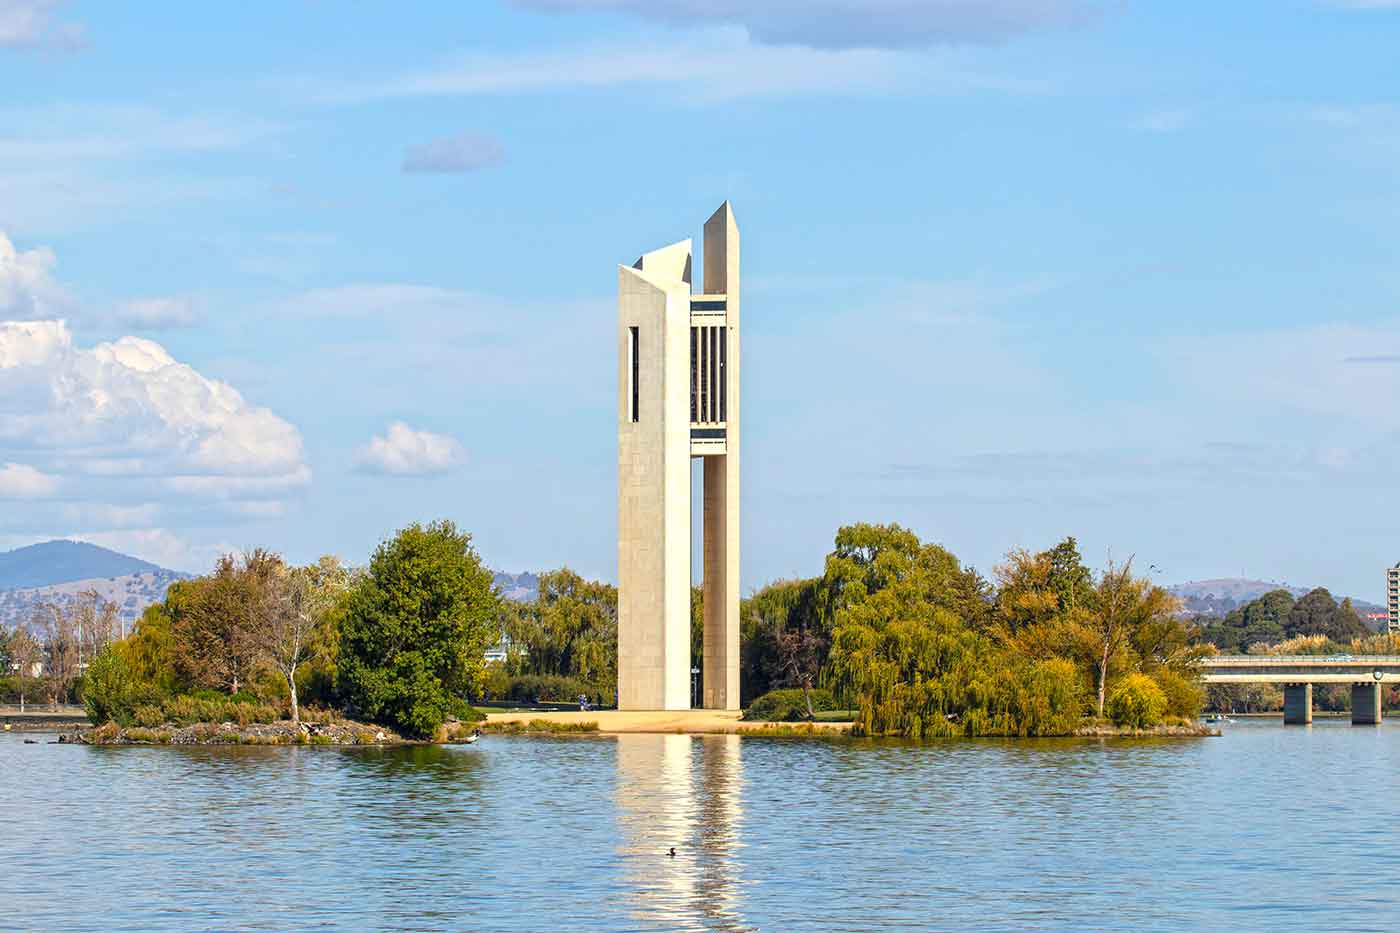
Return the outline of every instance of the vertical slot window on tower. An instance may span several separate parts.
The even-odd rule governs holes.
[[[709,385],[707,369],[707,328],[702,327],[699,332],[700,354],[699,358],[700,362],[700,388],[699,421],[703,422],[708,421],[709,397]]]
[[[690,331],[690,422],[698,421],[698,380],[697,357],[697,328],[691,326]]]
[[[630,390],[630,421],[636,424],[639,420],[639,327],[633,325],[629,330]]]
[[[727,423],[727,379],[726,375],[727,353],[727,328],[721,325],[718,329],[719,362],[718,371],[718,382],[719,410],[718,421]]]
[[[717,340],[719,329],[711,326],[710,331],[711,341],[710,372],[711,384],[711,403],[710,422],[715,423],[720,422],[720,395],[721,389],[718,370],[719,362],[719,350]]]

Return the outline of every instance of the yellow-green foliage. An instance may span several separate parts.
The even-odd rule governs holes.
[[[181,725],[206,722],[236,722],[243,727],[253,723],[269,723],[278,721],[281,717],[280,710],[271,705],[182,695],[168,699],[161,706],[163,721]]]
[[[765,722],[753,725],[739,726],[736,730],[737,734],[748,736],[775,737],[812,737],[827,738],[844,737],[848,731],[842,728],[820,727],[812,723]]]
[[[155,744],[166,744],[170,742],[173,734],[168,730],[164,730],[136,727],[125,730],[125,737],[128,741]]]
[[[161,705],[145,704],[135,708],[133,715],[133,721],[138,727],[153,728],[162,725],[168,721]]]
[[[1247,651],[1251,654],[1288,655],[1324,655],[1332,653],[1336,648],[1326,635],[1318,634],[1316,635],[1301,635],[1290,638],[1273,645],[1261,644],[1251,645]]]
[[[1105,711],[1117,726],[1124,728],[1141,729],[1160,724],[1167,710],[1168,698],[1156,681],[1146,674],[1134,673],[1122,678],[1109,693]]]
[[[1205,688],[1197,678],[1190,678],[1176,671],[1168,669],[1160,669],[1152,672],[1151,676],[1161,690],[1166,699],[1165,715],[1189,720],[1193,720],[1200,714],[1205,702]]]
[[[1170,705],[1176,715],[1189,716],[1202,702],[1193,667],[1200,653],[1170,594],[1122,567],[1111,567],[1097,579],[1083,564],[1072,538],[1041,554],[1014,551],[997,571],[1000,591],[989,606],[983,584],[945,551],[896,526],[855,526],[840,531],[823,580],[823,611],[832,621],[832,642],[822,682],[837,695],[858,701],[857,731],[871,735],[896,734],[914,738],[965,735],[1047,736],[1071,734],[1100,702],[1099,685],[1134,672],[1150,685],[1130,695],[1149,699],[1142,711],[1124,707],[1126,715],[1158,721]],[[1147,674],[1160,677],[1161,688]]]

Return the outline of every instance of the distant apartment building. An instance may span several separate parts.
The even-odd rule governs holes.
[[[1387,571],[1387,607],[1388,611],[1387,628],[1388,632],[1393,633],[1400,632],[1400,563],[1398,563]]]

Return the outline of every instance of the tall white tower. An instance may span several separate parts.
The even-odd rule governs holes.
[[[642,256],[632,267],[619,266],[619,547],[618,704],[624,710],[690,708],[691,457],[703,459],[704,655],[701,698],[703,708],[739,710],[739,428],[740,422],[739,231],[727,201],[705,224],[702,292],[692,293],[692,241],[686,240]]]

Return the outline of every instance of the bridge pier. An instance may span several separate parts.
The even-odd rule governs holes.
[[[1312,700],[1313,688],[1311,683],[1285,684],[1284,689],[1284,723],[1307,725],[1313,723]]]
[[[1382,720],[1382,692],[1380,683],[1371,682],[1353,684],[1351,688],[1351,721],[1353,725],[1379,725]]]

